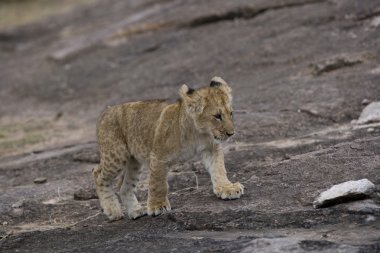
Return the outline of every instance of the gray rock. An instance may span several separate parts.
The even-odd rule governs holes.
[[[372,222],[376,221],[376,217],[372,215],[368,215],[365,220],[367,222]]]
[[[88,189],[84,189],[82,188],[73,193],[74,200],[84,200],[97,199],[98,197],[95,188]]]
[[[371,127],[372,128],[369,128],[368,127],[367,132],[371,133],[369,132],[374,132],[375,129]]]
[[[370,123],[379,122],[380,120],[380,102],[373,102],[364,108],[357,122],[357,124],[366,124]]]
[[[362,179],[355,181],[349,181],[336,185],[335,185],[326,191],[322,192],[316,199],[313,203],[314,208],[318,208],[322,207],[336,204],[347,201],[365,197],[375,192],[375,185],[367,179]]]
[[[24,202],[23,200],[20,200],[18,201],[13,204],[12,203],[12,208],[21,208],[23,206]]]
[[[365,99],[362,100],[361,104],[366,106],[367,105],[371,103],[371,101],[365,98]]]
[[[42,177],[34,179],[34,183],[38,184],[42,184],[47,182],[47,178],[45,177]]]

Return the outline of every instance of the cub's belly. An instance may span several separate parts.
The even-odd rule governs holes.
[[[174,155],[173,156],[171,160],[172,164],[179,163],[183,163],[192,159],[196,157],[199,157],[202,152],[206,149],[206,146],[204,145],[198,144],[200,145],[192,145],[187,147],[182,150],[181,150]]]

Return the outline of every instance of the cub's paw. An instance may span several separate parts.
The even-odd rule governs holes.
[[[162,201],[148,201],[148,215],[155,216],[159,216],[157,215],[163,214],[170,211],[171,209],[170,203],[169,202],[167,198],[166,200]]]
[[[119,203],[115,203],[113,202],[103,208],[103,211],[106,216],[107,216],[110,221],[114,221],[122,219],[124,216],[123,212],[122,211],[121,207]]]
[[[234,183],[231,183],[220,186],[218,186],[214,188],[214,192],[218,198],[220,198],[224,200],[228,200],[237,199],[241,197],[244,193],[244,186],[238,182]]]
[[[145,206],[141,206],[140,205],[136,206],[133,210],[128,210],[128,216],[129,218],[135,220],[133,219],[137,219],[143,216],[147,215],[147,208]]]

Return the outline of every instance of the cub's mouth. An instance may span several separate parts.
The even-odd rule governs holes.
[[[219,136],[214,135],[214,140],[217,142],[222,142],[226,140],[228,138],[223,138]]]

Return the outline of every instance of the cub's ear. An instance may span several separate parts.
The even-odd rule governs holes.
[[[193,94],[195,90],[191,88],[190,88],[185,84],[183,84],[180,89],[179,92],[180,97],[183,99],[187,99],[189,95],[192,95]]]
[[[231,93],[232,90],[225,80],[224,80],[220,77],[216,76],[211,79],[210,87],[216,87],[221,89],[228,93]]]
[[[204,101],[200,95],[196,93],[195,89],[190,88],[185,84],[183,84],[179,90],[179,94],[181,98],[185,104],[187,108],[187,111],[191,113],[200,113],[203,111],[204,105]]]

